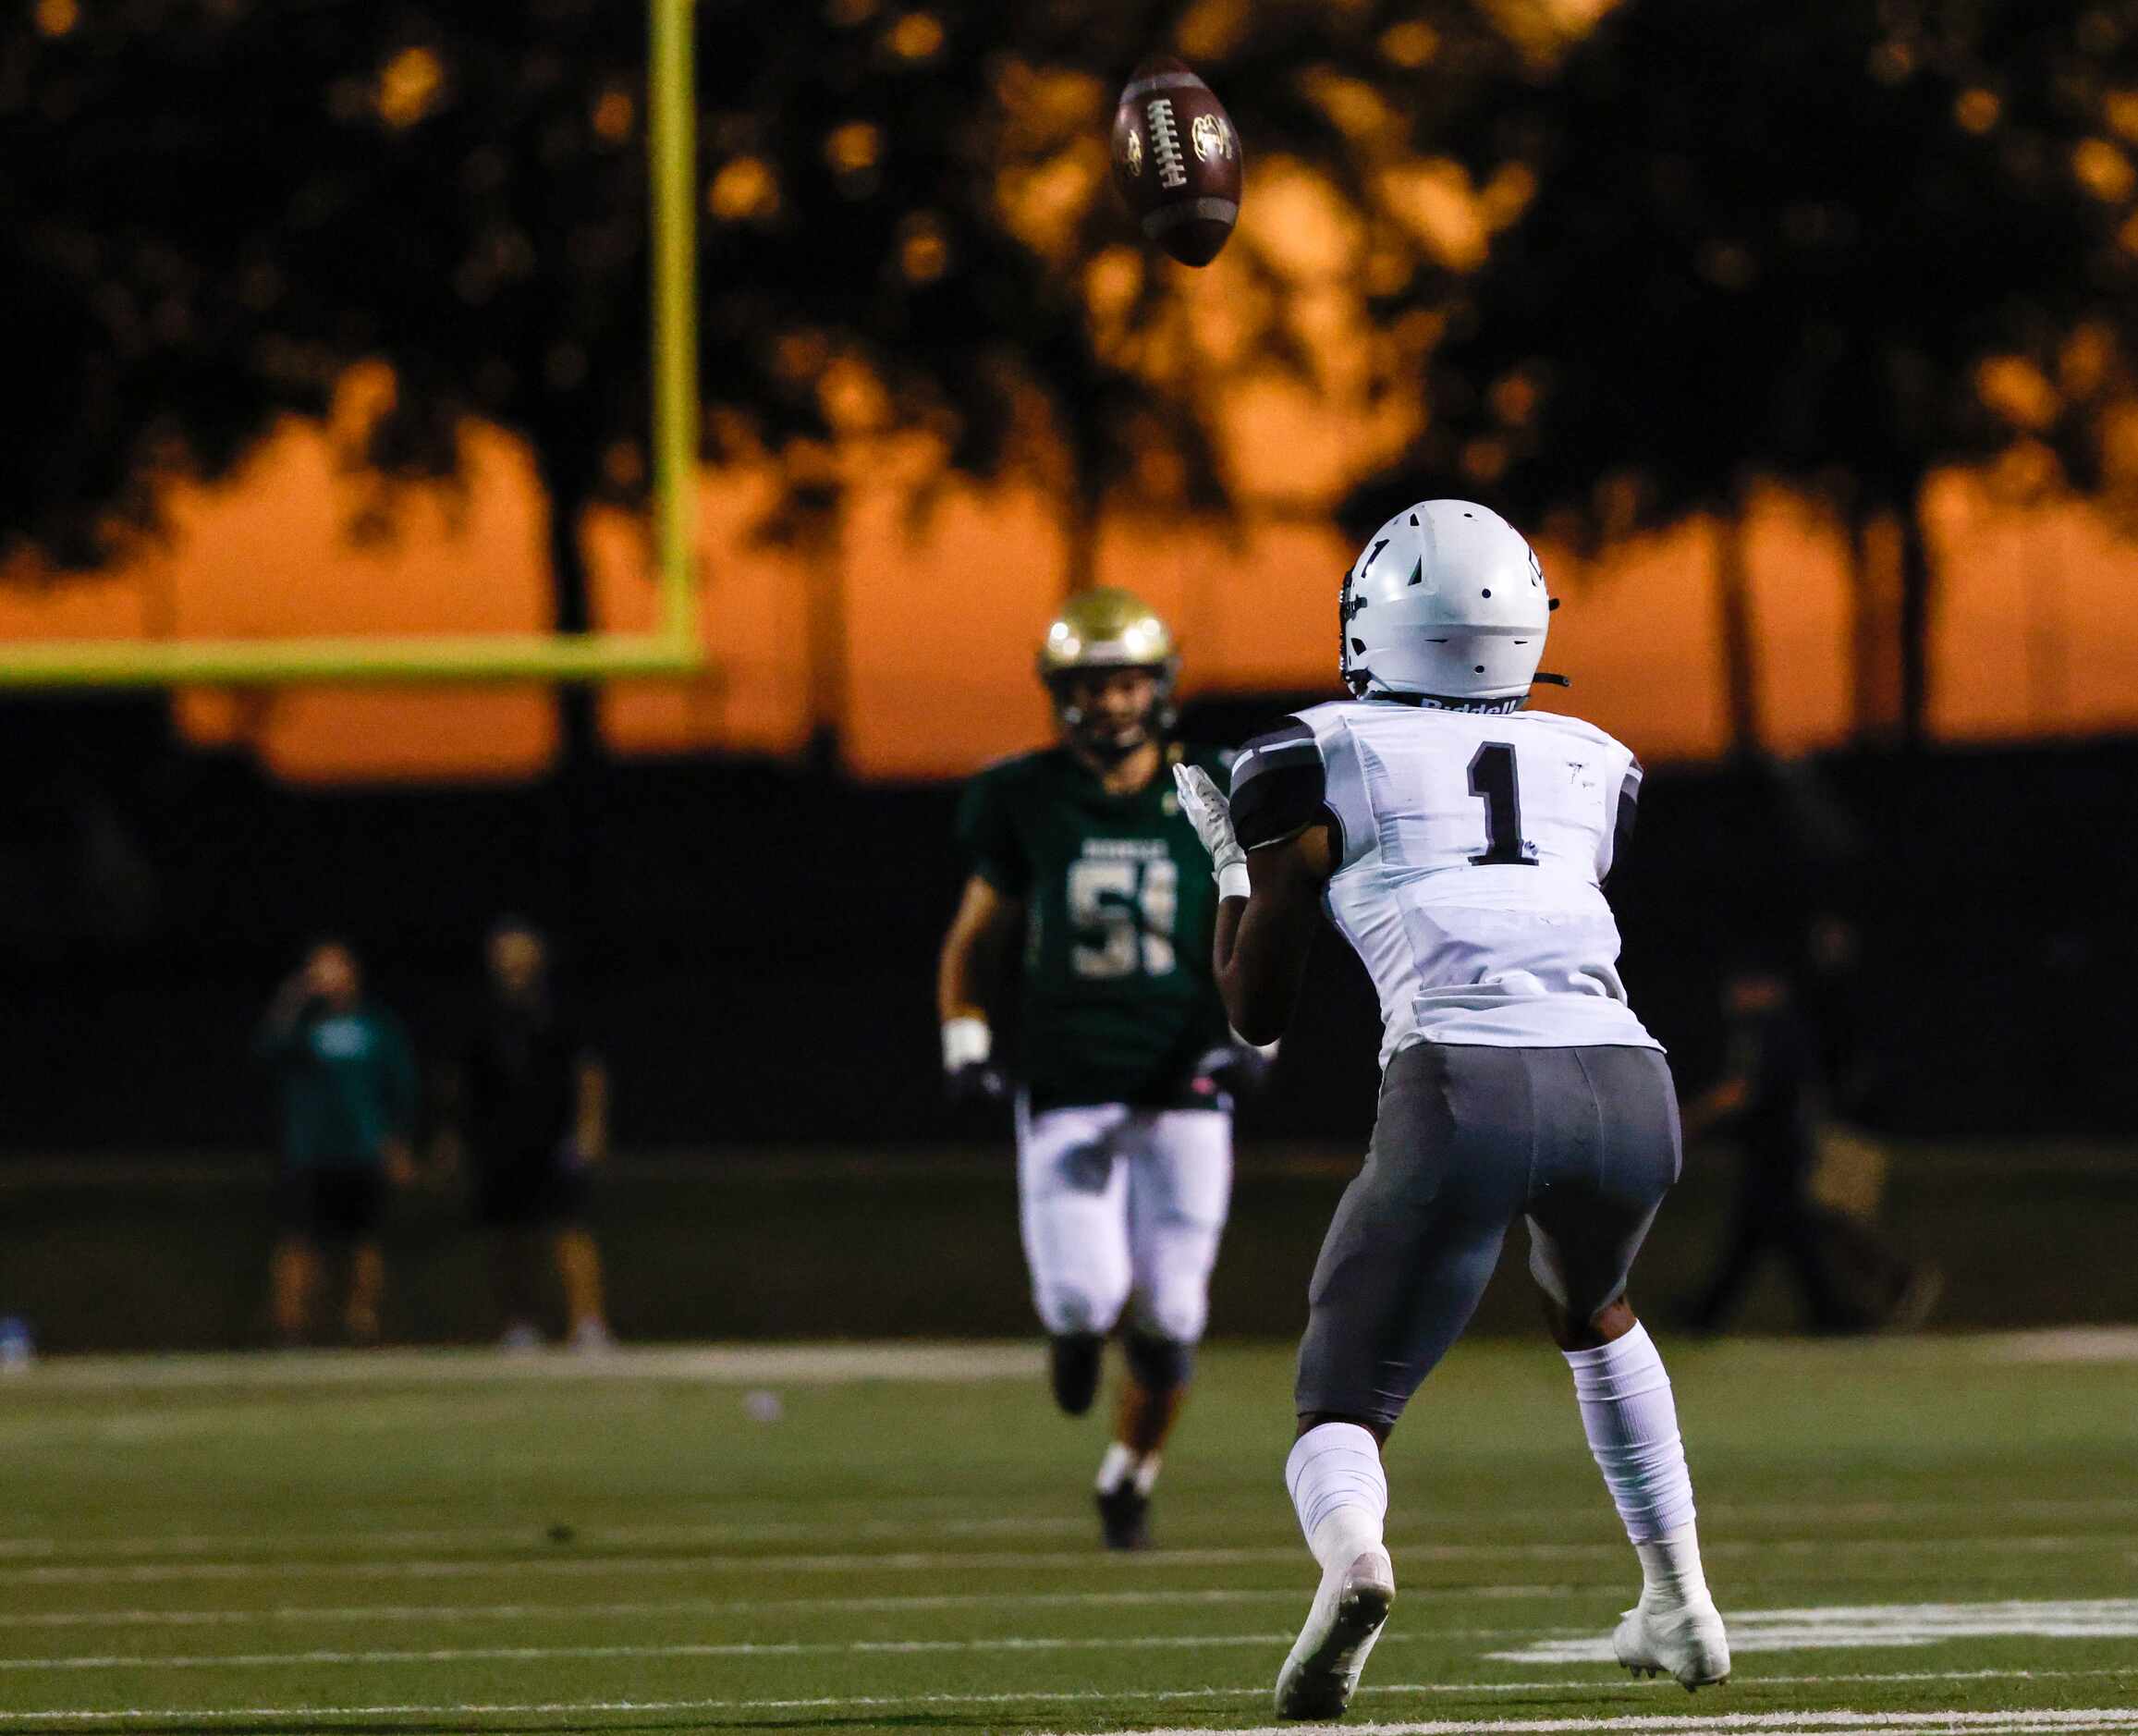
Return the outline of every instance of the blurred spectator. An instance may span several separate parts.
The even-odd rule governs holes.
[[[577,1349],[598,1351],[613,1343],[605,1315],[601,1261],[588,1224],[591,1168],[605,1155],[608,1087],[605,1068],[552,992],[546,942],[525,922],[504,918],[493,929],[487,947],[488,992],[479,1025],[443,1087],[446,1116],[440,1154],[445,1168],[470,1165],[476,1219],[493,1237],[494,1282],[504,1324],[501,1343],[507,1349],[533,1349],[541,1344],[539,1292],[545,1248],[563,1285],[569,1341]]]
[[[1875,1064],[1867,1045],[1863,1014],[1860,977],[1862,943],[1860,931],[1853,922],[1833,911],[1821,911],[1813,917],[1807,932],[1808,972],[1804,980],[1804,1011],[1812,1028],[1828,1114],[1851,1124],[1861,1119],[1877,1082]]]
[[[343,1323],[350,1342],[370,1345],[380,1337],[385,1270],[379,1234],[387,1185],[405,1186],[412,1177],[409,1140],[417,1105],[417,1078],[409,1048],[397,1019],[363,998],[360,963],[347,944],[330,938],[314,944],[299,972],[280,986],[256,1039],[258,1054],[280,1071],[283,1110],[283,1152],[278,1191],[279,1238],[273,1256],[271,1309],[275,1337],[286,1347],[302,1343],[324,1252],[347,1252],[348,1265]]]
[[[1743,1162],[1730,1237],[1717,1269],[1690,1310],[1690,1324],[1699,1330],[1717,1330],[1726,1322],[1766,1253],[1778,1252],[1802,1293],[1814,1331],[1839,1333],[1918,1325],[1936,1297],[1937,1276],[1900,1257],[1871,1229],[1866,1214],[1873,1196],[1863,1196],[1865,1216],[1835,1209],[1819,1197],[1821,1145],[1853,1155],[1866,1148],[1859,1138],[1828,1142],[1828,1107],[1820,1035],[1803,1019],[1788,981],[1778,972],[1757,966],[1734,972],[1724,986],[1724,1008],[1729,1026],[1726,1076],[1684,1110],[1684,1136],[1688,1144],[1719,1130],[1734,1135]]]

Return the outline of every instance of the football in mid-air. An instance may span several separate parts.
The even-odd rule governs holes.
[[[1154,56],[1138,67],[1119,98],[1113,127],[1112,165],[1114,180],[1145,235],[1175,259],[1195,267],[1208,264],[1223,248],[1238,219],[1244,166],[1239,135],[1216,94],[1183,62],[1170,56]]]

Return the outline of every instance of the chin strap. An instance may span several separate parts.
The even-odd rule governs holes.
[[[1117,764],[1137,752],[1145,745],[1162,740],[1154,729],[1148,727],[1137,740],[1124,745],[1118,742],[1094,742],[1079,737],[1077,745],[1095,758],[1109,765]]]
[[[1571,684],[1570,678],[1562,675],[1539,671],[1533,679],[1533,682],[1556,686],[1562,688],[1570,688]]]

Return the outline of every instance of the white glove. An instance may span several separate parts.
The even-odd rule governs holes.
[[[1174,765],[1174,777],[1182,809],[1212,858],[1214,873],[1221,898],[1248,898],[1250,889],[1246,853],[1235,836],[1228,800],[1205,770],[1184,763]]]
[[[946,1083],[953,1103],[996,1103],[1008,1094],[1008,1083],[1000,1069],[992,1063],[992,1033],[985,1020],[969,1014],[947,1020],[942,1026],[943,1051]]]

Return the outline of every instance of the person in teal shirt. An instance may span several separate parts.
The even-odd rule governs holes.
[[[348,1276],[343,1321],[349,1341],[366,1345],[378,1339],[385,1269],[379,1236],[387,1186],[406,1186],[413,1178],[411,1144],[419,1094],[417,1071],[405,1033],[396,1017],[364,998],[360,963],[347,943],[329,939],[313,944],[301,967],[278,991],[261,1026],[256,1051],[279,1073],[282,1101],[282,1162],[277,1196],[279,1233],[273,1259],[271,1309],[275,1335],[284,1345],[302,1343],[324,1254],[347,1253]]]

